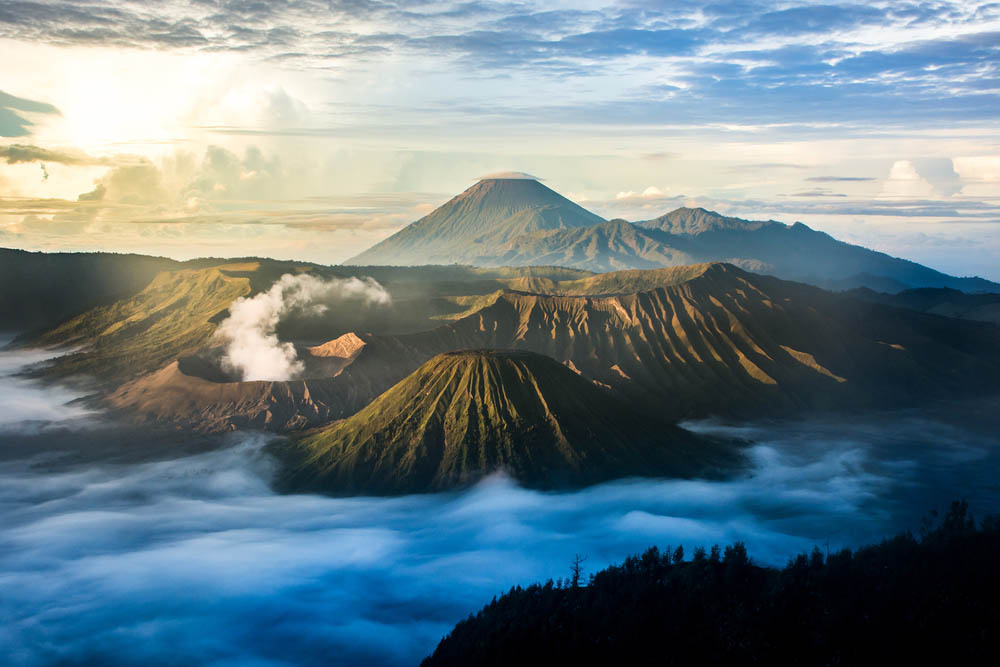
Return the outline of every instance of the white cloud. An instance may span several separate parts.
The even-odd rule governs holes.
[[[1000,156],[977,156],[973,157],[957,157],[952,160],[954,170],[959,176],[963,184],[960,195],[971,197],[1000,197]]]
[[[880,196],[897,198],[916,199],[930,198],[935,196],[935,191],[932,185],[920,175],[913,163],[908,160],[897,160],[892,166],[888,176],[883,183],[883,187]]]

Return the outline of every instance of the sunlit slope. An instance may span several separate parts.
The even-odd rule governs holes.
[[[93,308],[49,329],[20,338],[18,343],[27,346],[79,346],[79,353],[60,358],[44,372],[52,376],[86,373],[101,381],[115,382],[160,369],[165,364],[192,353],[209,343],[216,326],[236,298],[268,290],[281,275],[307,272],[322,279],[374,276],[392,293],[392,304],[378,308],[367,308],[352,302],[348,307],[329,307],[325,313],[283,320],[278,331],[282,339],[304,339],[311,342],[325,341],[352,330],[392,333],[432,329],[437,323],[436,317],[468,308],[449,301],[451,295],[493,293],[513,282],[547,283],[590,276],[590,272],[552,267],[515,267],[481,268],[457,266],[439,267],[325,267],[312,264],[252,258],[228,261],[196,260],[183,264],[184,268],[158,273],[149,285],[133,286],[135,293],[103,306]],[[45,255],[35,257],[44,264]]]
[[[280,485],[293,490],[318,490],[336,493],[370,492],[399,493],[445,489],[469,483],[493,471],[504,470],[526,484],[542,487],[585,484],[626,475],[693,475],[736,460],[735,454],[717,443],[703,441],[673,425],[635,412],[621,401],[550,358],[525,351],[455,351],[436,356],[354,416],[288,446],[284,451],[292,466]]]
[[[76,353],[63,357],[49,371],[59,374],[88,373],[108,380],[155,369],[182,356],[194,353],[208,342],[215,329],[214,319],[224,315],[233,300],[251,293],[250,279],[244,276],[229,275],[222,267],[165,272],[158,274],[148,286],[136,295],[103,307],[92,309],[33,339],[32,345],[78,345],[83,347]],[[236,266],[237,270],[248,267]]]
[[[395,338],[395,345],[425,358],[449,349],[480,347],[525,349],[548,355],[580,371],[584,377],[608,385],[638,404],[677,418],[716,414],[750,416],[808,409],[902,405],[932,397],[955,395],[1000,387],[1000,336],[996,327],[893,309],[829,293],[820,289],[745,272],[728,264],[701,266],[699,274],[681,283],[631,294],[597,297],[567,297],[506,292],[499,294],[491,305],[452,323],[429,332]]]
[[[471,263],[482,264],[477,258],[493,254],[497,247],[519,236],[542,231],[583,227],[601,223],[603,219],[562,196],[533,179],[487,178],[479,182],[422,218],[347,262],[352,264],[416,265],[427,264]],[[546,262],[533,261],[537,265]]]

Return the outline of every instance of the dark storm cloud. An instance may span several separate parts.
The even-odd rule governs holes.
[[[0,136],[7,137],[17,137],[28,136],[34,123],[23,116],[21,112],[55,115],[60,115],[59,110],[54,105],[14,96],[0,90]]]

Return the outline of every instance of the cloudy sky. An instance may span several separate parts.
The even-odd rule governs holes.
[[[1000,2],[899,1],[829,4],[801,2],[497,2],[241,0],[26,2],[2,0],[0,15],[0,245],[33,249],[109,249],[177,256],[256,254],[328,262],[342,261],[425,213],[490,171],[525,170],[605,217],[650,218],[681,205],[701,205],[735,215],[804,222],[838,236],[959,275],[1000,276]]]

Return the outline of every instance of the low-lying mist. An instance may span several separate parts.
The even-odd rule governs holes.
[[[52,467],[43,453],[0,461],[0,651],[8,664],[127,663],[412,665],[429,652],[454,623],[512,585],[568,576],[573,554],[582,554],[588,573],[654,544],[691,547],[743,540],[756,560],[780,565],[793,553],[818,545],[831,550],[877,540],[900,529],[917,528],[924,512],[964,496],[978,513],[1000,511],[1000,444],[995,436],[972,433],[910,412],[862,419],[741,425],[691,424],[692,429],[753,440],[750,471],[731,481],[627,480],[567,493],[544,493],[523,489],[500,475],[462,492],[390,498],[339,498],[275,495],[268,484],[275,463],[262,451],[268,436],[242,433],[217,442],[222,448],[197,454],[137,463],[85,460]],[[0,447],[14,426],[11,419],[0,425]],[[0,396],[10,386],[0,378]]]

